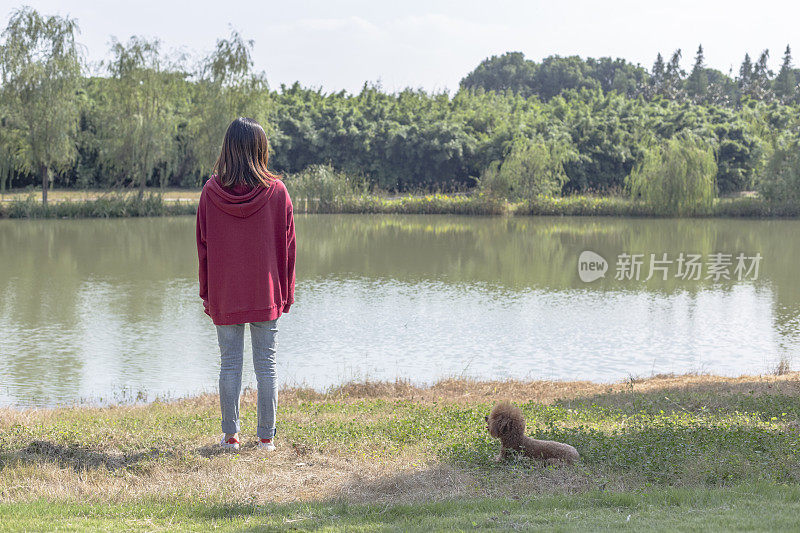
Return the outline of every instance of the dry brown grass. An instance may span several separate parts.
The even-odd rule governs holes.
[[[490,476],[483,472],[425,460],[415,452],[387,461],[366,460],[313,453],[300,456],[293,449],[283,446],[268,456],[250,445],[236,453],[215,453],[191,466],[157,466],[140,473],[122,469],[109,471],[87,465],[77,469],[56,461],[7,465],[0,479],[0,501],[33,501],[45,497],[68,501],[123,502],[149,497],[199,499],[256,503],[339,500],[357,503],[409,503],[471,497],[498,497],[519,499],[537,493],[585,491],[597,485],[579,469],[567,467],[532,469],[524,459],[512,462],[506,470]]]
[[[208,428],[217,427],[218,395],[206,394],[167,403],[140,405],[46,409],[0,409],[0,444],[16,451],[0,454],[0,501],[21,501],[47,497],[72,501],[85,500],[123,502],[146,497],[182,498],[256,502],[282,502],[339,499],[354,502],[411,502],[482,496],[520,498],[533,493],[582,491],[599,488],[621,490],[635,488],[641,481],[633,474],[602,479],[580,465],[573,467],[539,468],[523,460],[493,471],[445,463],[431,453],[430,443],[417,443],[412,439],[385,452],[379,441],[338,446],[336,442],[319,447],[307,441],[277,438],[278,448],[272,455],[261,452],[247,437],[239,454],[224,453],[216,447],[218,435],[209,435]],[[406,382],[384,383],[363,382],[345,384],[323,393],[304,388],[285,388],[279,393],[282,422],[295,425],[351,424],[371,427],[392,412],[392,404],[380,411],[359,410],[360,403],[372,400],[398,401],[430,407],[436,414],[443,405],[487,405],[502,397],[520,403],[551,404],[556,401],[601,396],[621,405],[632,396],[624,393],[676,390],[756,395],[781,394],[800,397],[800,372],[777,375],[747,376],[732,378],[701,375],[664,375],[609,384],[551,381],[521,382],[448,379],[423,388]],[[149,428],[179,414],[178,422],[195,416],[208,422],[194,429],[167,428],[162,438],[152,439]],[[104,420],[138,420],[145,429],[105,430]],[[38,427],[48,438],[30,436],[16,449],[17,429]],[[47,433],[49,426],[88,432],[85,440],[81,434],[60,435],[59,431]],[[255,405],[255,391],[245,391],[242,400],[243,408]],[[482,431],[480,419],[473,430]]]
[[[746,388],[756,394],[784,391],[791,395],[800,392],[800,372],[784,372],[780,374],[732,377],[726,377],[701,374],[661,374],[646,378],[633,378],[609,384],[597,383],[589,381],[481,381],[469,379],[445,379],[428,386],[416,386],[407,381],[400,380],[393,382],[352,382],[333,388],[326,392],[320,392],[307,388],[288,388],[281,391],[281,402],[334,400],[345,401],[380,398],[388,400],[407,400],[423,402],[440,402],[469,403],[504,398],[517,402],[533,402],[547,404],[557,401],[617,392],[646,392],[663,389],[680,389],[685,388],[725,390],[736,392]]]
[[[481,381],[469,379],[445,379],[428,386],[416,386],[407,381],[383,382],[364,381],[347,383],[322,392],[306,387],[284,387],[279,392],[280,405],[290,405],[310,401],[314,402],[335,401],[347,403],[367,399],[404,400],[427,403],[444,402],[459,404],[490,401],[501,398],[520,403],[529,402],[549,404],[555,401],[622,392],[647,392],[672,389],[684,389],[736,393],[745,391],[753,395],[781,393],[800,396],[800,371],[773,374],[729,377],[700,374],[662,374],[640,379],[632,378],[609,384],[586,381]],[[74,408],[0,408],[0,431],[15,424],[26,425],[44,422]],[[193,410],[216,409],[219,404],[218,394],[206,393],[165,403]],[[107,407],[80,407],[83,413],[113,413],[118,416],[152,408],[151,405],[114,405]],[[242,393],[242,404],[255,403],[257,391],[246,387]]]
[[[773,374],[778,375],[783,375],[792,373],[791,366],[791,362],[787,357],[782,357],[776,365],[773,371]]]

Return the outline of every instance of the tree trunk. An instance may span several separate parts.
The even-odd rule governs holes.
[[[42,182],[42,202],[43,206],[47,206],[47,197],[49,182],[49,175],[48,168],[46,164],[40,164],[40,170]]]
[[[139,187],[138,199],[142,201],[145,192],[148,175],[148,170],[149,168],[147,160],[147,151],[143,158],[143,170],[141,174],[140,189]]]
[[[138,198],[140,201],[143,197],[146,184],[146,176],[143,172],[140,176],[140,181],[138,194]]]

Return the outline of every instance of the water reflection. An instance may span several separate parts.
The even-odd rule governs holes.
[[[298,249],[297,305],[279,322],[279,365],[282,381],[321,387],[351,378],[432,380],[439,376],[459,374],[488,378],[618,379],[631,374],[696,371],[735,374],[766,371],[782,356],[794,356],[800,345],[800,288],[795,273],[797,221],[709,220],[643,220],[596,218],[497,218],[430,216],[309,215],[297,217]],[[104,220],[0,221],[0,388],[0,404],[41,405],[89,400],[115,401],[139,394],[177,396],[215,389],[218,364],[216,334],[197,297],[194,217]],[[758,280],[752,281],[614,280],[614,261],[620,252],[654,254],[760,252],[763,258]],[[579,281],[576,260],[583,250],[592,250],[611,262],[607,276],[590,284]]]

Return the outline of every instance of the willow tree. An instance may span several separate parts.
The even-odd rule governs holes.
[[[497,196],[515,200],[533,200],[538,196],[557,196],[568,179],[564,166],[578,157],[573,145],[565,139],[545,139],[540,136],[533,138],[518,136],[513,140],[505,159],[492,162],[484,172],[479,182],[481,189],[486,192]]]
[[[154,168],[170,159],[174,148],[178,122],[174,103],[184,75],[170,60],[162,55],[159,41],[134,36],[125,44],[112,39],[112,59],[106,63],[111,79],[111,86],[106,95],[104,118],[101,135],[102,141],[101,153],[107,167],[115,169],[122,178],[139,184],[139,198],[143,195]]]
[[[265,106],[264,101],[269,98],[266,81],[262,73],[254,72],[251,54],[253,41],[244,39],[237,31],[231,30],[230,38],[217,40],[214,51],[201,62],[197,72],[197,102],[201,109],[193,123],[193,142],[197,167],[202,176],[209,172],[219,154],[226,129],[232,120],[240,116],[248,116],[260,121],[264,127],[269,129],[262,115]]]
[[[78,127],[79,110],[77,93],[82,75],[82,56],[75,39],[77,24],[73,18],[54,16],[44,17],[31,8],[26,7],[14,11],[2,35],[5,39],[0,48],[0,69],[2,73],[2,94],[4,141],[10,143],[6,147],[5,162],[13,160],[18,170],[31,173],[38,172],[41,178],[43,204],[47,205],[47,194],[52,172],[62,170],[70,165],[76,157],[74,137]]]
[[[0,126],[0,146],[0,195],[4,194],[12,177],[17,169],[23,166],[18,160],[17,153],[17,149],[24,144],[21,130],[12,128],[7,126],[7,110],[4,106],[0,105]]]
[[[700,138],[688,134],[678,136],[654,145],[647,150],[642,160],[625,180],[629,193],[634,200],[641,200],[652,208],[657,215],[680,216],[706,214],[710,212],[717,192],[716,181],[717,168],[714,147]]]

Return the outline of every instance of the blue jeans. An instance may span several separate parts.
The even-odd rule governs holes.
[[[275,423],[277,405],[276,350],[277,318],[276,320],[250,323],[250,330],[253,352],[253,363],[258,389],[257,414],[258,418],[257,437],[265,439],[273,438],[276,432]],[[239,408],[242,375],[245,323],[239,324],[216,326],[221,356],[219,383],[219,389],[222,420],[222,431],[227,434],[238,433],[240,429]]]

